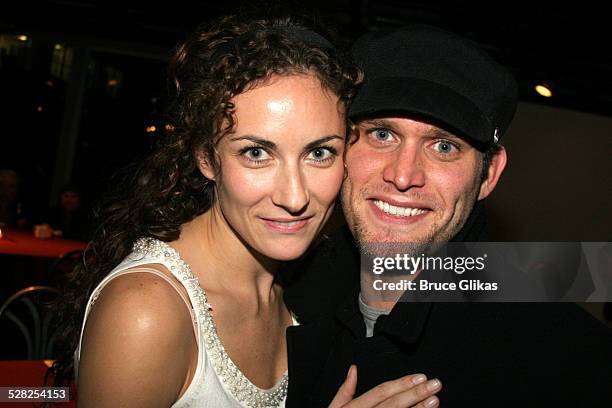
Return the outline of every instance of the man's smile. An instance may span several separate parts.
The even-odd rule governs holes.
[[[422,220],[430,214],[432,210],[416,203],[407,203],[400,206],[398,202],[372,198],[374,199],[368,199],[369,207],[376,217],[376,218],[385,223],[389,223],[405,225],[415,223]]]
[[[388,214],[400,217],[409,217],[419,215],[429,211],[428,209],[420,208],[416,207],[400,206],[394,205],[382,200],[375,199],[373,201],[376,206],[387,214]]]

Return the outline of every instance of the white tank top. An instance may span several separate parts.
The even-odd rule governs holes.
[[[186,289],[189,299],[185,299],[182,292],[177,291],[187,305],[193,317],[196,341],[198,346],[198,360],[193,379],[184,394],[171,407],[176,408],[199,407],[252,407],[256,408],[273,407],[284,407],[288,383],[288,376],[286,372],[279,382],[270,389],[261,389],[250,382],[237,367],[226,352],[218,336],[206,295],[190,268],[182,259],[177,251],[164,242],[151,238],[140,238],[134,245],[133,252],[104,278],[91,294],[86,309],[79,342],[75,354],[75,374],[78,378],[78,370],[82,338],[86,320],[91,308],[103,287],[112,279],[125,273],[144,272],[153,273],[163,278],[176,288],[176,282],[158,270],[139,266],[150,264],[160,264],[165,266]]]

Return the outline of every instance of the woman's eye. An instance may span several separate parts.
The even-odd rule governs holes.
[[[436,142],[433,146],[434,150],[438,153],[445,154],[449,154],[456,153],[458,150],[457,146],[450,142],[445,140],[441,140]]]
[[[383,129],[377,129],[372,132],[373,137],[378,141],[388,142],[393,140],[393,135],[391,131]]]
[[[262,148],[258,147],[251,147],[253,148],[249,148],[243,152],[243,154],[246,158],[250,160],[255,161],[265,160],[269,158],[269,154]]]
[[[320,161],[324,161],[332,157],[335,154],[327,148],[316,148],[309,153],[308,158],[313,160]]]

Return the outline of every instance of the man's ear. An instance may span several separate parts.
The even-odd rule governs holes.
[[[196,153],[196,158],[198,167],[200,171],[206,178],[210,180],[215,181],[216,173],[215,168],[212,164],[210,160],[202,149]]]
[[[499,146],[492,155],[489,162],[488,176],[481,183],[478,198],[479,201],[489,196],[496,186],[505,168],[507,161],[507,154],[505,149],[503,146]]]

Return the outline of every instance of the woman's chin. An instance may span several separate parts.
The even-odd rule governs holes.
[[[279,261],[291,261],[301,257],[309,247],[306,245],[287,246],[277,245],[263,246],[259,245],[259,252],[263,255],[271,259]]]

